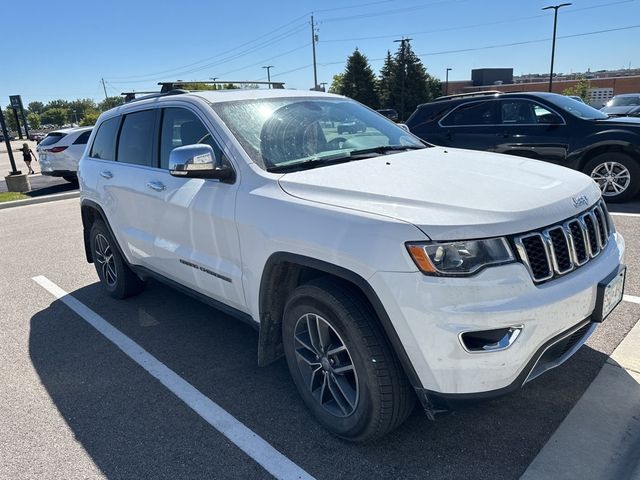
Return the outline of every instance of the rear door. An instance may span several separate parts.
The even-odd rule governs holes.
[[[65,170],[76,172],[78,168],[79,161],[83,154],[92,131],[88,130],[81,133],[75,138],[64,152],[65,156],[65,163],[67,167]]]
[[[154,252],[153,218],[156,214],[152,200],[148,193],[147,181],[150,171],[155,170],[155,158],[157,158],[157,131],[158,109],[149,109],[129,113],[123,116],[119,126],[115,156],[115,161],[106,161],[100,165],[98,190],[103,196],[100,201],[119,244],[131,263],[149,267],[149,260]],[[112,151],[94,152],[102,130],[105,126],[105,122],[101,125],[92,149],[92,159],[97,155],[112,155]],[[111,124],[108,129],[117,128],[117,124]]]
[[[439,145],[478,150],[494,150],[496,142],[496,129],[498,125],[497,102],[493,99],[468,101],[455,108],[440,120],[439,124],[442,129],[441,139]]]
[[[496,152],[559,163],[564,163],[569,147],[568,130],[563,117],[547,106],[529,99],[510,98],[499,101],[499,111],[501,122],[501,127],[497,133]]]

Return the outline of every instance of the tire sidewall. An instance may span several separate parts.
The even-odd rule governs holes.
[[[367,428],[376,413],[376,402],[374,402],[370,386],[372,379],[376,379],[375,369],[371,365],[369,356],[359,336],[359,331],[348,322],[349,314],[343,306],[320,288],[311,286],[303,286],[295,293],[285,307],[283,322],[283,341],[286,359],[292,377],[299,392],[307,406],[323,426],[340,437],[351,439],[355,438]],[[356,372],[359,395],[358,403],[354,412],[348,417],[336,417],[325,410],[313,396],[308,387],[304,382],[295,358],[294,334],[297,320],[307,313],[314,313],[325,319],[336,331],[344,342],[348,349]]]
[[[615,152],[609,152],[598,155],[585,164],[584,173],[590,176],[598,166],[607,162],[614,162],[622,164],[629,172],[631,177],[629,186],[623,193],[613,196],[603,196],[603,200],[614,203],[621,202],[631,199],[636,196],[640,190],[640,163],[633,158],[623,153]]]
[[[97,220],[93,225],[90,232],[90,240],[91,252],[99,279],[103,287],[113,296],[121,296],[124,288],[123,279],[124,281],[124,264],[113,238],[104,224]],[[108,242],[113,255],[115,269],[116,271],[116,281],[114,285],[109,285],[103,276],[102,271],[96,260],[96,239],[97,235],[102,235]]]

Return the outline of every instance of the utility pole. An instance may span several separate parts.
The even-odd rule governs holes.
[[[572,3],[565,3],[557,5],[544,7],[542,10],[547,10],[554,9],[554,19],[553,34],[552,45],[551,60],[550,71],[549,86],[548,91],[552,92],[553,75],[554,65],[555,48],[556,38],[557,24],[558,10],[563,7],[572,5]]]
[[[449,71],[453,70],[451,69],[453,68],[446,68],[446,73],[445,90],[445,96],[448,95],[448,91],[449,75]]]
[[[269,84],[268,87],[270,89],[272,88],[270,76],[270,68],[274,68],[274,66],[273,65],[270,65],[261,67],[267,70],[267,76]]]
[[[311,15],[311,22],[312,44],[313,61],[314,83],[314,90],[318,89],[317,74],[316,53],[316,49],[317,35],[315,31],[314,17],[315,16]]]
[[[101,81],[103,88],[105,96],[105,99],[109,98],[108,97],[105,84],[104,78],[101,78]]]
[[[403,120],[405,119],[405,79],[406,75],[405,52],[405,47],[406,43],[413,39],[405,39],[404,37],[398,40],[394,40],[394,42],[400,42],[401,46],[400,57],[400,61],[402,70],[401,81],[401,90],[400,119]]]

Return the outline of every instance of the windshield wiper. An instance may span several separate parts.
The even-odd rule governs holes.
[[[428,147],[416,145],[388,145],[386,146],[379,146],[370,148],[353,150],[348,153],[351,157],[369,154],[372,153],[384,154],[388,152],[423,149]]]
[[[382,155],[388,152],[397,151],[403,151],[427,148],[428,147],[415,145],[411,146],[405,146],[396,145],[392,146],[380,146],[371,148],[348,151],[339,156],[333,156],[314,158],[294,163],[270,167],[266,170],[271,173],[282,173],[342,163],[368,158],[372,154]]]

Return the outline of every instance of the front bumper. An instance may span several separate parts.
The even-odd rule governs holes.
[[[624,239],[615,232],[605,250],[595,259],[565,276],[541,285],[535,285],[524,266],[517,263],[486,269],[476,276],[464,278],[429,277],[419,273],[378,272],[369,280],[379,297],[389,316],[422,385],[413,385],[419,390],[424,390],[440,396],[484,397],[505,393],[520,386],[537,374],[535,369],[548,347],[588,325],[576,342],[578,347],[586,340],[595,327],[589,323],[596,304],[598,282],[610,275],[623,261]],[[513,327],[523,326],[519,337],[510,347],[500,351],[471,353],[464,349],[458,338],[461,332]],[[562,362],[578,349],[572,347],[562,354]]]

